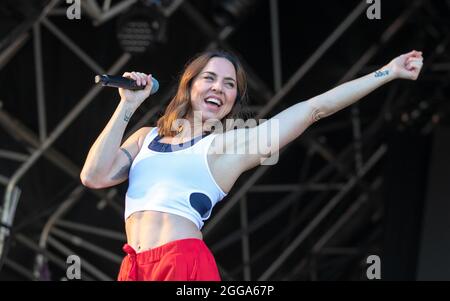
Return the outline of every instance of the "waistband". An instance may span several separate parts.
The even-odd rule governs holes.
[[[160,246],[138,253],[128,244],[124,244],[123,251],[129,255],[132,260],[139,264],[144,264],[149,263],[160,260],[164,255],[182,253],[180,254],[191,253],[196,253],[202,250],[209,250],[203,240],[196,238],[187,238],[185,239],[175,240]]]

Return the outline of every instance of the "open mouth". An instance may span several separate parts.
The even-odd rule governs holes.
[[[218,108],[222,106],[222,104],[221,100],[217,99],[218,98],[209,97],[204,100],[205,102],[209,107]]]

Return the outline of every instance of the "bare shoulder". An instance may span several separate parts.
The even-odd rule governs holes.
[[[259,126],[254,127],[246,127],[234,129],[218,135],[216,138],[214,150],[220,155],[219,160],[226,162],[222,165],[235,170],[238,173],[242,173],[259,165],[273,154],[271,150],[272,145],[277,146],[278,144],[272,142],[272,140],[277,140],[272,137],[267,136],[265,127],[262,131]]]
[[[214,140],[214,149],[217,153],[224,154],[228,152],[235,146],[237,141],[241,141],[249,132],[249,129],[245,128],[237,128],[239,129],[235,129],[229,130],[223,133],[220,133],[216,134],[216,136]]]
[[[120,153],[122,153],[124,149],[125,150],[129,153],[133,159],[136,155],[137,155],[141,148],[145,140],[145,138],[148,134],[153,128],[154,127],[142,127],[127,137],[126,137],[124,142],[123,143],[120,148],[121,149]]]
[[[234,129],[216,135],[213,146],[210,153],[214,153],[216,159],[226,163],[222,165],[230,169],[235,169],[239,174],[247,170],[251,167],[255,166],[254,161],[258,161],[260,155],[257,150],[253,150],[252,144],[249,142],[253,140],[254,132],[254,128],[240,128]]]
[[[143,127],[141,128],[134,133],[138,136],[138,143],[139,149],[140,149],[145,139],[145,138],[152,129],[154,129],[154,127]]]
[[[144,137],[153,129],[155,128],[153,127],[143,127],[139,129],[135,132],[140,134],[138,135],[140,136],[144,136]]]

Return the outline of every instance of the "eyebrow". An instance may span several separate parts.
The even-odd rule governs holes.
[[[205,73],[210,74],[214,76],[217,76],[217,74],[213,72],[209,71],[204,71],[206,72],[202,72]],[[226,77],[223,79],[227,80],[231,80],[235,82],[237,81],[231,77]]]

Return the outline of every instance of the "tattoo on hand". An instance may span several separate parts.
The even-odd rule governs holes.
[[[125,111],[124,121],[127,122],[131,119],[133,112],[131,111],[127,111],[129,110]]]
[[[375,73],[375,77],[380,77],[384,76],[389,75],[389,70],[384,70],[386,71],[376,71]]]

